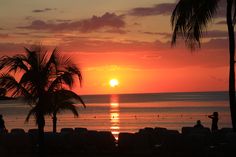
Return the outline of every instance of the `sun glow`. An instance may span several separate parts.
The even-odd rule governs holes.
[[[119,85],[119,81],[116,79],[111,79],[109,82],[109,83],[111,87],[115,87]]]

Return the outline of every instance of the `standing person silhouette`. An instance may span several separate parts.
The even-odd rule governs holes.
[[[211,131],[214,132],[218,130],[218,120],[219,120],[218,116],[218,112],[213,112],[213,114],[208,116],[208,117],[212,119],[212,122]]]
[[[0,113],[0,133],[3,132],[7,131],[6,130],[5,123],[3,119],[3,117]]]

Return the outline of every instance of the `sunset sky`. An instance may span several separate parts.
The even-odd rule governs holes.
[[[37,43],[41,43],[50,49],[56,46],[65,54],[71,56],[81,69],[84,78],[82,88],[76,87],[74,90],[81,94],[129,93],[177,92],[212,91],[218,91],[227,90],[228,86],[228,49],[227,28],[225,24],[225,11],[223,2],[219,7],[219,12],[214,20],[209,24],[208,31],[202,40],[202,48],[194,53],[187,49],[180,40],[175,48],[170,46],[171,34],[170,16],[173,9],[176,4],[176,0],[0,0],[0,55],[11,55],[24,52],[22,47]],[[119,85],[111,87],[108,82],[115,77],[119,81]]]

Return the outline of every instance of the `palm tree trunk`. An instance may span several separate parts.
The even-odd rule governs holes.
[[[229,91],[230,109],[231,114],[232,126],[235,133],[236,131],[236,116],[235,91],[235,44],[234,31],[234,27],[232,21],[232,12],[233,0],[227,0],[227,25],[228,29],[229,43],[230,61],[230,65],[229,80]]]
[[[52,116],[53,122],[53,133],[56,133],[57,131],[57,120],[56,113],[53,113],[53,118]]]
[[[38,136],[39,152],[39,156],[43,156],[44,154],[44,131],[45,121],[44,116],[43,114],[39,112],[37,116],[37,120],[38,128],[39,132],[38,130]]]

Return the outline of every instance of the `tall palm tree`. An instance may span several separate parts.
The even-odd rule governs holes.
[[[74,115],[74,116],[78,117],[78,115],[79,115],[75,105],[73,104],[76,104],[78,102],[82,103],[84,108],[86,107],[84,102],[81,97],[72,91],[63,89],[59,89],[61,90],[51,91],[47,91],[48,98],[47,101],[48,101],[47,103],[49,107],[48,110],[48,115],[49,113],[52,117],[53,125],[53,132],[56,133],[57,118],[57,114],[65,110],[70,110]],[[29,112],[27,116],[26,121],[29,121],[29,119],[31,115],[35,115],[37,110],[36,106],[29,111]]]
[[[27,120],[32,113],[35,117],[39,132],[39,142],[40,150],[43,151],[44,139],[45,114],[50,116],[52,109],[51,97],[52,93],[56,92],[65,88],[71,89],[75,81],[76,77],[81,84],[82,78],[81,72],[78,67],[73,63],[71,59],[60,55],[56,48],[50,54],[48,51],[44,50],[42,46],[35,45],[31,49],[25,48],[25,55],[16,55],[11,57],[7,56],[0,57],[0,70],[4,69],[3,70],[7,72],[0,76],[0,86],[8,90],[12,95],[12,97],[20,96],[24,96],[26,101],[32,108],[29,114],[26,119]],[[22,73],[22,76],[18,79],[14,74],[17,73]]]
[[[172,45],[176,43],[177,37],[179,35],[183,37],[187,46],[193,50],[196,48],[200,47],[200,40],[202,36],[204,28],[205,29],[208,23],[213,17],[216,14],[220,0],[180,0],[176,6],[172,14],[171,20],[173,29],[172,41]],[[236,22],[236,0],[227,0],[226,4],[227,2],[226,11],[227,9],[226,18],[228,30],[229,44],[230,64],[229,62],[230,67],[229,74],[229,97],[231,116],[232,123],[233,129],[236,133],[236,121],[235,86],[235,66],[234,68],[235,60],[235,45],[234,30],[234,26]]]

